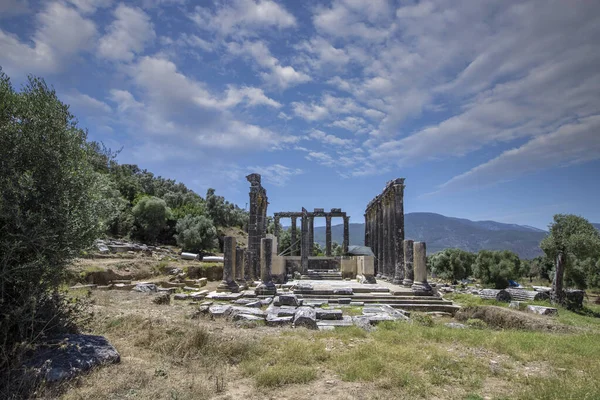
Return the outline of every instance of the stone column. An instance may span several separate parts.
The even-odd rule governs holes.
[[[310,216],[308,220],[309,222],[308,231],[309,229],[309,256],[313,256],[314,246],[314,217]]]
[[[227,236],[224,239],[224,256],[223,279],[217,289],[218,292],[239,292],[239,287],[235,280],[236,248],[236,241],[235,237]]]
[[[280,219],[278,216],[274,216],[274,235],[277,239],[277,244],[278,242],[279,244],[280,238],[279,225]],[[276,248],[275,251],[275,253],[279,254],[278,248]],[[277,245],[276,247],[278,247],[278,244]]]
[[[387,243],[388,247],[389,273],[388,275],[389,279],[393,281],[395,274],[395,219],[393,197],[393,193],[389,190],[387,195],[388,203],[388,229],[389,235]]]
[[[404,263],[405,269],[404,278],[402,284],[407,287],[411,287],[413,283],[414,278],[413,259],[413,253],[414,247],[413,249],[414,244],[413,240],[403,240],[404,256]]]
[[[297,217],[291,217],[291,250],[290,254],[295,257],[297,254],[296,250],[297,248],[296,239],[297,241]]]
[[[368,208],[364,215],[365,230],[364,245],[368,247],[370,247],[370,221],[368,217],[369,213],[369,212]]]
[[[307,214],[307,210],[304,208],[302,208],[303,215],[301,221],[301,274],[306,275],[308,272],[309,240],[309,234],[308,230],[309,226],[309,218]]]
[[[328,215],[324,218],[326,218],[326,256],[331,256],[332,252],[331,222],[331,216]]]
[[[383,256],[383,276],[386,280],[390,278],[390,274],[389,245],[390,232],[389,231],[389,205],[387,200],[387,196],[384,195],[382,198],[382,212],[383,220],[382,218],[383,232],[382,240],[383,244],[382,250]]]
[[[254,286],[254,280],[255,276],[253,275],[252,262],[252,252],[246,249],[244,252],[244,262],[243,266],[244,272],[244,278],[246,282],[247,286]]]
[[[433,294],[433,290],[427,281],[426,248],[425,242],[414,242],[414,281],[412,286],[412,290],[415,295],[429,296]]]
[[[403,194],[404,187],[403,184],[396,184],[394,187],[394,235],[395,243],[394,241],[395,261],[395,274],[393,283],[398,284],[402,284],[405,275],[404,260],[404,221]]]
[[[348,252],[349,242],[349,217],[345,216],[343,218],[344,222],[343,241],[343,253],[345,256]]]
[[[378,274],[384,275],[383,245],[384,240],[383,229],[383,212],[382,208],[381,199],[378,199],[377,208],[376,210],[377,214],[377,240],[378,238],[377,245],[377,251],[376,253],[378,261]]]
[[[257,295],[276,295],[276,289],[275,285],[272,280],[272,239],[268,238],[262,238],[261,241],[261,282],[259,286],[254,290]]]
[[[240,290],[246,290],[248,287],[247,283],[246,283],[244,270],[245,266],[244,257],[244,249],[240,248],[241,247],[236,247],[235,252],[236,256],[235,269],[235,280]]]

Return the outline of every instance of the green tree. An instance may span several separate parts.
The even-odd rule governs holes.
[[[499,251],[481,250],[478,254],[473,267],[474,276],[479,279],[485,284],[493,284],[495,288],[500,289],[506,288],[509,284],[508,280],[515,279],[520,276],[520,259],[515,253],[508,251]]]
[[[185,251],[199,252],[202,251],[208,251],[218,246],[217,235],[217,231],[210,219],[204,216],[197,216],[187,215],[176,223],[176,230],[177,234],[175,235],[178,245]]]
[[[429,259],[432,273],[436,274],[439,278],[447,280],[460,280],[466,278],[472,274],[472,266],[475,262],[477,255],[460,249],[446,249],[442,251],[434,254]]]
[[[18,362],[19,349],[30,340],[55,331],[72,330],[74,321],[64,300],[58,292],[58,287],[65,277],[67,264],[97,238],[99,228],[97,210],[101,196],[96,189],[97,175],[91,162],[95,152],[88,142],[86,132],[78,128],[74,116],[70,114],[68,106],[62,103],[42,79],[31,77],[19,93],[14,90],[9,79],[0,69],[0,346],[0,376],[6,377],[12,362]]]
[[[577,260],[582,261],[588,258],[597,259],[600,254],[600,233],[585,219],[576,215],[564,214],[557,214],[549,227],[549,235],[541,241],[540,246],[548,258],[555,261],[555,273],[553,283],[553,300],[562,304],[564,298],[563,286],[565,273],[570,274],[575,278],[578,272],[573,266]]]
[[[152,242],[156,240],[161,231],[167,227],[167,222],[172,216],[170,208],[167,206],[165,201],[159,198],[151,196],[145,196],[140,199],[134,207],[132,211],[135,219],[135,223],[139,230],[139,236],[145,240]]]

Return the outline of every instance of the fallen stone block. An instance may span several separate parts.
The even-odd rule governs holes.
[[[210,292],[206,297],[213,300],[225,301],[236,300],[242,297],[242,293],[238,293],[218,292]]]
[[[240,305],[246,305],[250,303],[254,302],[254,300],[246,298],[240,298],[242,299],[238,299],[232,302],[235,304]]]
[[[322,320],[342,320],[343,318],[343,314],[342,310],[336,309],[316,309],[316,315],[317,319]]]
[[[304,327],[310,329],[317,329],[316,312],[315,308],[307,307],[300,307],[295,311],[294,319],[293,323],[294,327]]]
[[[350,304],[352,301],[352,299],[350,298],[339,298],[338,301],[339,304]]]
[[[263,305],[261,301],[254,301],[250,303],[247,303],[246,306],[247,307],[261,308]]]
[[[182,288],[182,290],[187,291],[194,292],[198,290],[198,287],[192,287],[186,286]]]
[[[273,299],[272,297],[268,297],[266,298],[265,298],[261,300],[260,300],[262,305],[268,305],[272,303]]]
[[[361,301],[353,301],[348,304],[351,306],[356,306],[360,307],[364,306],[365,303]]]
[[[381,322],[386,321],[394,321],[398,319],[386,314],[376,314],[374,315],[365,316],[368,318],[370,324],[375,325]]]
[[[134,291],[141,292],[157,292],[158,290],[157,286],[155,284],[151,283],[139,282],[141,283],[137,283],[133,289]]]
[[[371,331],[374,329],[369,320],[368,317],[360,316],[353,316],[352,319],[353,324],[367,331]]]
[[[234,314],[232,318],[234,321],[238,321],[242,320],[247,321],[263,321],[264,317],[248,314],[240,313],[236,313],[238,314]]]
[[[160,294],[160,292],[166,293],[170,293],[170,294],[174,293],[177,289],[178,288],[166,288],[158,287],[157,290]]]
[[[299,305],[298,299],[296,295],[292,293],[283,293],[276,297],[280,298],[279,299],[280,305],[293,306],[295,307]]]
[[[208,310],[210,315],[214,318],[223,317],[229,315],[232,306],[228,305],[212,305],[214,306],[210,306]]]
[[[268,314],[266,320],[266,325],[271,327],[282,326],[291,325],[293,320],[293,317],[289,316],[285,317],[277,317],[279,316]]]
[[[32,357],[24,362],[25,372],[31,381],[45,381],[49,383],[55,383],[71,379],[96,367],[120,362],[120,355],[107,339],[101,336],[69,334],[63,334],[48,340],[44,343],[37,347]]]
[[[554,316],[558,314],[558,309],[556,308],[542,306],[532,305],[528,305],[526,309],[526,311],[532,313],[541,315],[545,315]]]
[[[256,298],[257,296],[254,290],[246,290],[242,291],[243,298]]]
[[[525,305],[524,304],[523,302],[517,301],[511,301],[509,304],[509,308],[518,309],[523,309]]]
[[[328,300],[321,300],[307,299],[303,299],[303,306],[316,307],[321,307],[325,305],[329,305]]]
[[[343,318],[332,320],[321,320],[317,321],[317,325],[318,327],[325,326],[342,327],[355,325],[354,324],[352,317],[348,316],[344,316]]]
[[[229,311],[228,309],[227,313],[231,318],[235,317],[236,314],[246,314],[258,316],[264,318],[265,312],[258,308],[239,306],[230,306]]]
[[[182,293],[178,293],[173,296],[174,300],[182,301],[183,300],[188,300],[190,298],[189,294]]]
[[[113,290],[124,290],[128,291],[132,290],[135,286],[134,284],[114,284],[112,287]]]
[[[208,279],[206,278],[201,278],[197,280],[197,284],[199,287],[203,287],[207,285]]]

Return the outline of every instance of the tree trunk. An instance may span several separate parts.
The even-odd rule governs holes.
[[[564,300],[564,296],[563,283],[565,264],[565,260],[563,252],[559,252],[556,259],[556,264],[554,281],[553,281],[551,298],[553,303],[562,304]]]

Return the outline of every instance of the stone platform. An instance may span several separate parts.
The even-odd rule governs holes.
[[[369,306],[374,305],[387,305],[397,309],[409,311],[432,312],[444,312],[454,315],[459,308],[449,301],[437,296],[415,296],[410,288],[384,282],[373,284],[362,284],[355,281],[327,280],[302,280],[288,282],[285,287],[307,303],[332,304],[344,304]],[[277,291],[287,290],[282,288]]]

